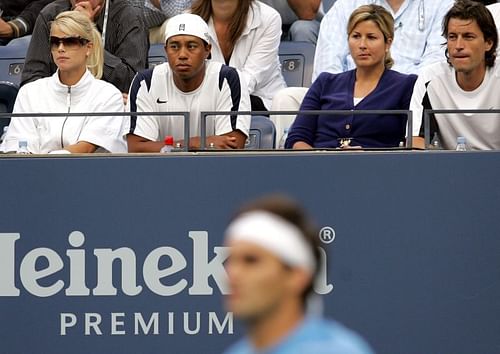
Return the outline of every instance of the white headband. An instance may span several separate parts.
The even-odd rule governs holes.
[[[228,227],[226,231],[226,239],[229,241],[246,241],[260,246],[278,256],[285,264],[296,267],[302,268],[313,274],[315,267],[315,259],[311,247],[306,241],[302,233],[297,227],[280,217],[268,212],[262,211],[253,211],[243,214],[234,220]]]

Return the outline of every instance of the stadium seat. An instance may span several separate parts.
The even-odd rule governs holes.
[[[166,55],[163,44],[151,44],[149,49],[148,56],[148,68],[151,68],[159,64],[163,63],[167,61]]]
[[[8,113],[12,112],[17,95],[18,91],[18,87],[17,85],[7,81],[0,81],[0,113]],[[0,118],[0,135],[3,131],[3,127],[9,125],[10,121],[10,118]]]
[[[9,42],[9,44],[5,46],[0,46],[0,81],[8,81],[18,85],[20,84],[21,76],[29,43],[30,36],[26,37],[27,38],[22,37]]]
[[[32,37],[31,35],[26,35],[28,36],[24,36],[12,39],[7,45],[10,46],[16,46],[25,48],[26,52],[28,48]]]
[[[279,57],[282,68],[283,75],[288,87],[310,87],[312,80],[312,76],[314,60],[315,45],[309,42],[287,41],[281,41],[279,48]]]
[[[245,144],[245,149],[275,149],[275,141],[276,131],[273,123],[268,117],[262,116],[252,116],[251,120],[251,124],[250,128],[249,135]]]
[[[322,4],[324,13],[326,14],[328,11],[333,5],[336,1],[337,0],[322,0]]]

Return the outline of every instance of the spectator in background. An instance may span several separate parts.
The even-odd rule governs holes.
[[[136,112],[190,112],[190,135],[189,148],[200,148],[200,111],[248,111],[250,107],[250,99],[245,85],[235,69],[214,61],[207,61],[211,48],[207,25],[200,16],[192,14],[180,14],[168,20],[165,36],[167,40],[165,48],[168,61],[138,74],[134,79],[130,90],[129,111]],[[163,138],[169,134],[182,145],[186,144],[184,137],[184,121],[178,117],[172,116],[131,116],[130,127],[126,130],[129,152],[159,152],[164,145]],[[243,148],[250,127],[250,117],[238,115],[232,116],[222,115],[207,119],[207,132],[213,134],[207,137],[207,147],[212,142],[217,149],[228,149]]]
[[[36,0],[32,1],[28,0],[0,0],[0,12],[1,16],[0,21],[0,45],[6,45],[11,39],[20,37],[31,34],[37,17],[42,8],[54,0]]]
[[[489,5],[494,4],[499,2],[496,0],[480,0],[477,2],[479,2],[485,5]]]
[[[442,19],[447,10],[452,6],[454,0],[337,0],[322,19],[314,60],[313,81],[323,72],[339,73],[354,69],[355,63],[349,52],[348,40],[346,31],[348,19],[353,11],[360,6],[368,4],[376,4],[385,8],[393,16],[395,23],[395,34],[391,49],[394,60],[394,70],[407,74],[418,74],[422,67],[441,60],[444,51],[440,34],[440,28]],[[272,111],[297,110],[301,103],[308,89],[302,88],[288,88],[277,93],[273,102]],[[279,140],[284,127],[288,127],[293,120],[293,116],[277,116],[272,119],[276,126]]]
[[[197,0],[193,2],[192,13],[199,15],[208,23],[212,47],[212,60],[222,62],[239,70],[248,87],[248,91],[251,96],[251,104],[252,110],[264,111],[270,109],[272,99],[277,91],[286,86],[281,70],[278,54],[281,34],[281,19],[276,10],[256,0]]]
[[[349,51],[356,65],[356,69],[337,74],[322,73],[308,91],[299,110],[408,110],[416,75],[407,75],[391,70],[393,62],[390,49],[394,36],[394,21],[390,13],[379,5],[364,5],[355,10],[350,16],[347,27]],[[297,149],[323,148],[378,147],[398,147],[400,143],[405,140],[407,117],[395,114],[391,115],[368,114],[358,115],[311,115],[299,114],[291,127],[285,147]]]
[[[492,14],[482,3],[468,0],[458,0],[444,17],[442,33],[446,40],[446,61],[429,66],[423,70],[416,83],[411,103],[411,108],[414,114],[414,144],[418,147],[424,147],[422,109],[500,109],[500,102],[498,92],[500,85],[500,69],[497,63],[496,53],[498,44],[498,34]],[[436,114],[431,117],[431,137],[436,132],[442,146],[446,149],[455,149],[458,135],[465,137],[469,148],[476,150],[500,149],[500,114],[466,114]]]
[[[192,1],[190,0],[128,0],[131,1],[141,1],[144,5],[144,12],[147,25],[149,29],[149,38],[151,44],[165,43],[165,32],[168,19],[185,11],[190,8]],[[149,19],[155,19],[154,25],[147,23]],[[162,21],[157,24],[156,20],[162,17]]]
[[[490,4],[487,7],[490,12],[491,12],[496,24],[497,29],[497,33],[500,33],[500,3],[495,3],[497,2]],[[500,48],[497,47],[497,58],[500,53]]]
[[[23,69],[21,85],[39,78],[52,75],[56,70],[56,66],[53,61],[48,47],[50,22],[60,13],[72,9],[83,12],[95,23],[97,28],[102,35],[102,40],[104,47],[104,67],[102,79],[113,84],[123,93],[127,93],[136,71],[146,68],[148,49],[148,35],[140,11],[125,0],[56,0],[43,9],[37,19]]]
[[[228,226],[225,235],[225,243],[229,248],[229,256],[225,263],[231,293],[226,297],[226,308],[246,324],[247,336],[227,350],[224,354],[245,354],[256,353],[279,354],[303,353],[320,354],[334,353],[349,354],[367,354],[372,352],[368,346],[358,335],[336,322],[324,319],[307,311],[307,301],[313,291],[314,280],[319,268],[319,257],[317,231],[302,208],[294,201],[282,196],[268,196],[246,204]]]
[[[261,0],[265,3],[276,9],[281,15],[284,32],[284,36],[282,36],[282,40],[301,41],[307,41],[316,44],[320,26],[320,21],[323,15],[323,14],[320,8],[321,0]]]
[[[421,68],[432,63],[442,60],[443,49],[440,33],[441,22],[446,12],[453,4],[453,0],[438,0],[432,1],[410,0],[337,0],[322,20],[315,54],[313,80],[323,72],[337,73],[353,69],[355,65],[353,59],[349,54],[345,30],[349,16],[359,6],[367,4],[375,4],[385,7],[395,19],[395,35],[392,50],[394,61],[394,70],[408,74],[412,73],[417,74]]]
[[[152,41],[152,33],[160,29],[161,25],[166,21],[167,17],[160,11],[155,8],[149,4],[147,0],[127,0],[130,4],[139,9],[139,10],[143,15],[145,27],[149,30],[149,41],[151,45],[157,42]],[[160,43],[164,43],[164,41],[160,41]]]
[[[99,80],[103,71],[103,53],[100,34],[86,15],[76,11],[61,12],[50,25],[50,40],[46,43],[57,66],[57,72],[50,77],[42,78],[24,85],[18,93],[13,112],[18,113],[74,113],[97,112],[119,112],[124,110],[121,93],[112,84]],[[29,152],[36,154],[41,153],[91,153],[97,151],[126,152],[126,144],[122,134],[124,118],[120,117],[12,117],[5,141],[5,151],[16,151],[18,141],[27,140]]]

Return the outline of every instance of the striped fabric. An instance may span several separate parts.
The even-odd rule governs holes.
[[[349,52],[347,37],[347,25],[349,17],[353,10],[362,5],[371,4],[381,5],[390,11],[395,19],[395,37],[391,49],[391,53],[395,63],[393,69],[408,74],[413,73],[417,75],[421,68],[431,63],[445,59],[441,24],[444,16],[453,3],[453,0],[405,0],[395,14],[386,0],[337,0],[333,6],[323,18],[316,49],[313,80],[322,72],[338,73],[356,68]]]

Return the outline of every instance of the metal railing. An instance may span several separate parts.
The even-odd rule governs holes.
[[[425,149],[429,146],[431,142],[430,129],[430,120],[431,115],[436,114],[479,114],[488,114],[486,113],[500,114],[500,109],[425,109],[423,113],[424,133],[424,139]]]
[[[102,116],[107,117],[111,116],[122,117],[145,116],[171,116],[184,119],[184,141],[189,141],[190,137],[190,112],[89,112],[87,113],[0,113],[0,120],[19,117],[45,117],[49,118],[54,117],[95,117]],[[190,145],[186,144],[182,148],[183,151],[188,151]]]
[[[212,116],[221,115],[264,115],[269,116],[274,115],[279,116],[303,114],[306,115],[358,115],[362,114],[399,115],[405,115],[407,118],[407,130],[406,145],[407,149],[412,147],[412,134],[411,136],[413,117],[412,111],[408,110],[310,110],[308,111],[245,111],[233,112],[209,111],[201,112],[200,131],[200,149],[202,150],[206,149],[206,142],[205,140],[207,135],[206,128],[207,118]]]

